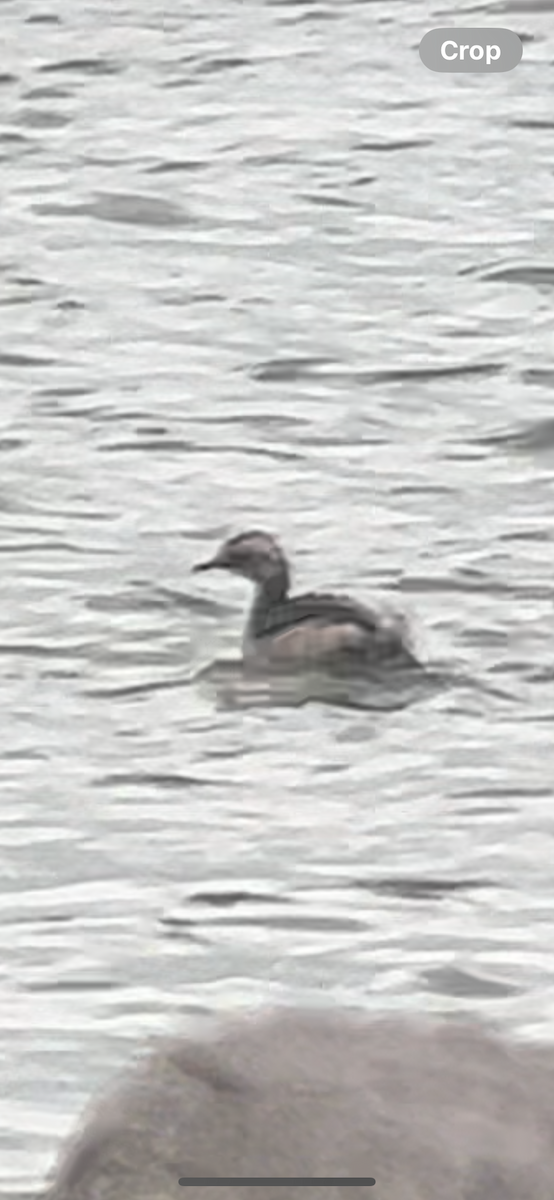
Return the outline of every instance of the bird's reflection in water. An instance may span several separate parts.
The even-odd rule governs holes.
[[[401,709],[430,697],[447,685],[447,678],[442,672],[412,668],[393,672],[389,670],[363,677],[345,677],[320,670],[266,672],[253,670],[238,659],[217,659],[196,672],[194,682],[209,689],[214,695],[219,706],[227,708],[272,707],[299,707],[311,702],[367,711],[387,711]]]

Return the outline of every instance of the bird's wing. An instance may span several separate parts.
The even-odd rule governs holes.
[[[385,616],[348,597],[329,593],[308,593],[286,599],[282,605],[274,605],[267,615],[263,628],[260,632],[261,637],[279,637],[308,626],[335,631],[336,649],[350,650],[359,656],[380,660],[399,657],[407,661],[413,659],[404,623],[390,615]]]
[[[370,610],[347,597],[324,593],[308,593],[288,598],[281,604],[273,605],[264,622],[263,634],[272,636],[284,631],[288,628],[308,622],[322,625],[330,623],[338,625],[355,623],[370,633],[376,632],[379,623],[376,615]]]

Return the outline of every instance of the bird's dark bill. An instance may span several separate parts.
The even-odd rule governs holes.
[[[197,573],[219,568],[224,568],[228,565],[225,560],[216,555],[213,559],[197,564],[193,566],[193,573]]]

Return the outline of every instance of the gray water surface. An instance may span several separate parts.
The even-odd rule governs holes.
[[[378,1008],[478,1012],[525,1034],[554,1037],[554,738],[553,94],[554,0],[445,6],[430,0],[214,0],[209,4],[137,0],[4,0],[1,6],[0,541],[1,770],[0,841],[0,1193],[27,1194],[39,1185],[84,1102],[148,1038],[214,1010],[270,1001],[336,1000]],[[299,586],[339,587],[362,599],[385,598],[412,617],[420,655],[448,664],[458,682],[401,706],[366,712],[336,704],[227,703],[205,668],[237,654],[248,591],[238,580],[192,578],[191,566],[227,534],[253,525],[273,529],[293,556]],[[524,59],[514,72],[493,77],[431,74],[419,61],[418,41],[434,25],[507,25],[524,39]]]

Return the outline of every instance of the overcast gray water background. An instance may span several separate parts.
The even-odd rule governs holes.
[[[553,578],[554,0],[452,7],[420,0],[214,0],[209,4],[136,0],[2,0],[1,16],[0,539],[1,788],[0,825],[0,1193],[31,1193],[87,1099],[148,1038],[215,1009],[273,1000],[340,1000],[374,1007],[477,1011],[526,1035],[554,1036],[554,661]],[[299,586],[341,587],[364,599],[383,595],[412,615],[421,652],[512,696],[506,701],[462,683],[392,712],[358,712],[332,705],[231,707],[194,673],[212,659],[237,653],[248,589],[235,580],[190,577],[191,566],[226,534],[251,526],[270,527],[293,554]],[[432,75],[416,51],[427,29],[453,24],[506,26],[525,36],[523,61],[512,74]]]

